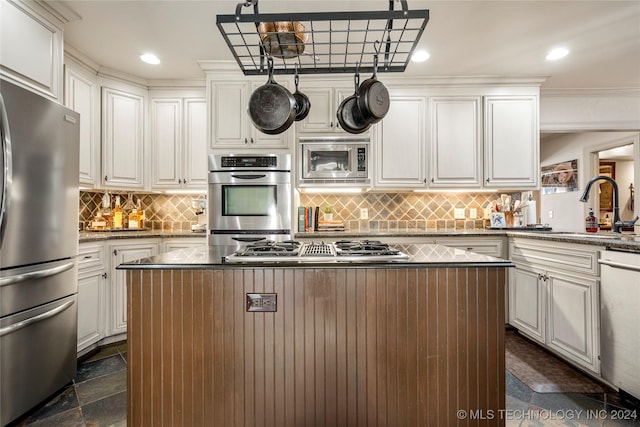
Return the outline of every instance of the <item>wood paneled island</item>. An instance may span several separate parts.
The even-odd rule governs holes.
[[[504,292],[509,261],[437,245],[408,245],[401,248],[412,256],[406,261],[387,263],[284,264],[257,265],[223,264],[220,259],[231,250],[220,247],[182,250],[118,266],[127,271],[128,327],[128,426],[394,426],[505,425],[499,414],[505,407],[504,331]],[[275,294],[275,312],[248,311],[247,294]]]

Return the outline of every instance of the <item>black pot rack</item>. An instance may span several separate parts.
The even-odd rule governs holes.
[[[325,73],[363,73],[374,72],[374,55],[379,54],[378,72],[404,72],[429,19],[429,10],[408,10],[407,0],[399,0],[403,10],[394,10],[394,0],[389,0],[389,11],[366,11],[259,14],[258,9],[258,0],[248,0],[237,5],[235,15],[217,15],[216,24],[244,75],[259,75],[267,73],[267,52],[260,36],[266,34],[277,38],[288,32],[270,33],[257,31],[261,22],[299,22],[305,26],[307,38],[302,53],[290,58],[274,58],[273,74],[295,74],[296,65],[298,74]],[[242,9],[253,7],[253,13],[242,14]],[[292,30],[288,35],[296,35]]]

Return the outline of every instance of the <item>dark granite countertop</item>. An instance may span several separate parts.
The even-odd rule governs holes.
[[[380,238],[388,237],[399,238],[403,237],[433,239],[455,237],[453,238],[476,237],[513,237],[560,242],[592,245],[606,248],[637,252],[640,252],[640,235],[635,234],[603,232],[595,233],[562,232],[554,231],[538,231],[530,228],[525,231],[513,230],[491,229],[487,230],[453,231],[415,231],[381,232],[318,232],[296,233],[293,238],[302,239],[319,239],[317,240]]]
[[[117,239],[146,238],[200,238],[205,239],[207,235],[201,232],[181,231],[142,230],[120,231],[115,230],[105,231],[88,231],[84,230],[79,232],[79,243]]]
[[[512,267],[513,265],[510,261],[441,245],[427,244],[394,244],[392,246],[410,255],[409,259],[405,260],[381,262],[321,262],[313,263],[292,261],[289,257],[284,262],[272,263],[224,263],[222,258],[234,252],[234,247],[224,246],[215,246],[183,249],[147,258],[121,264],[116,268],[121,269],[227,269],[272,267],[303,268],[340,268],[345,267],[388,268],[408,266],[447,267]]]

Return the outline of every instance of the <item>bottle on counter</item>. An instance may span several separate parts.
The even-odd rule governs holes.
[[[589,213],[585,221],[585,228],[586,232],[590,233],[594,233],[598,231],[598,220],[595,216],[592,208],[589,208]]]
[[[103,216],[101,211],[98,211],[96,215],[92,220],[90,223],[90,228],[93,230],[103,230],[107,228],[107,221]]]
[[[140,228],[139,225],[139,215],[138,210],[137,208],[133,208],[129,214],[128,217],[128,228],[131,229],[136,229]]]
[[[136,215],[135,223],[136,225],[134,227],[130,227],[130,215],[134,212],[136,208],[133,199],[133,194],[128,194],[127,199],[122,206],[123,218],[123,228],[137,228],[137,217]]]
[[[138,222],[138,226],[139,230],[144,228],[145,217],[145,213],[143,209],[141,207],[141,202],[139,198],[137,200],[137,206]]]
[[[123,227],[123,213],[122,208],[120,204],[120,196],[116,195],[115,207],[113,208],[112,213],[112,228],[115,229],[122,229]]]
[[[101,215],[107,225],[104,227],[108,229],[112,227],[112,223],[111,219],[112,215],[111,203],[111,199],[108,193],[105,193],[102,198],[102,202]]]

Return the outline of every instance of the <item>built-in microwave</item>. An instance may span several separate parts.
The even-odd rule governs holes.
[[[370,185],[370,140],[366,137],[332,137],[300,137],[298,147],[298,185],[302,187],[326,184],[365,185]]]

